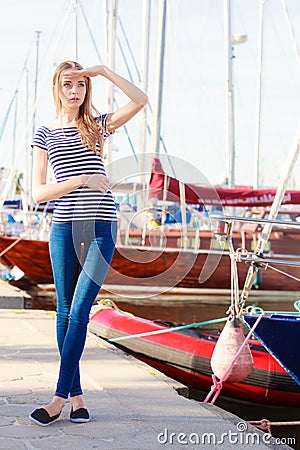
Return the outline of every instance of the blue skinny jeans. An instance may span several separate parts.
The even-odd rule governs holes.
[[[107,273],[114,252],[117,229],[117,222],[95,221],[79,221],[60,223],[53,223],[49,241],[50,254],[56,291],[57,305],[56,327],[58,348],[60,353],[60,370],[55,395],[65,399],[82,394],[80,379],[79,363],[85,344],[90,311],[93,304]]]

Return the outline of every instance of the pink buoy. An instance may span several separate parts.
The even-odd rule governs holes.
[[[244,342],[245,338],[243,333],[236,319],[229,319],[221,333],[214,349],[211,359],[211,368],[216,376],[223,381],[230,382],[238,382],[244,380],[251,372],[253,365],[253,358],[248,344],[245,345],[238,357],[233,363],[234,358]],[[225,374],[230,367],[227,375]]]

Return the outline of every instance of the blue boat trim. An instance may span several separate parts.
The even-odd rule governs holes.
[[[282,314],[278,313],[264,316],[254,332],[255,337],[259,340],[270,353],[298,384],[300,385],[300,365],[299,350],[298,346],[300,341],[300,316],[294,316],[287,314]],[[253,315],[244,315],[242,318],[243,323],[250,329],[257,319],[259,315],[255,314]]]

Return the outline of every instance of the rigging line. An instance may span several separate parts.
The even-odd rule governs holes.
[[[72,7],[73,7],[74,1],[75,0],[66,0],[66,1],[63,7],[61,14],[59,15],[60,19],[63,18],[63,21],[61,27],[60,24],[60,20],[58,20],[56,24],[53,32],[52,35],[48,41],[46,50],[43,52],[48,62],[49,58],[49,54],[53,57],[56,50],[58,46],[63,30],[64,32],[66,22]],[[47,70],[46,74],[52,64],[53,63],[48,63]],[[58,37],[57,37],[55,41],[55,36],[60,36]],[[65,15],[63,16],[64,11],[65,11]],[[52,42],[55,42],[54,46]],[[52,45],[53,51],[51,48]],[[41,62],[41,66],[43,65]]]
[[[45,70],[44,77],[40,86],[41,86],[39,91],[40,91],[33,106],[27,126],[28,129],[40,99],[41,95],[41,93],[46,82],[47,76],[50,71],[50,66],[51,68],[52,64],[51,58],[48,58],[49,62]],[[63,33],[65,28],[65,25],[71,9],[71,7],[73,4],[73,0],[70,0],[68,5],[67,6],[65,16],[62,22],[61,27],[57,34],[57,38],[55,43],[53,47],[52,53],[54,56],[54,54],[58,47]],[[25,131],[28,132],[28,130]]]
[[[171,327],[162,328],[157,330],[150,331],[127,335],[119,337],[108,339],[109,342],[117,342],[125,340],[151,336],[156,335],[179,331],[191,328],[195,328],[200,327],[207,325],[224,322],[228,320],[228,317],[224,317],[222,318],[209,320],[207,321],[196,323],[192,323],[190,324]]]
[[[174,178],[176,178],[176,173],[172,162],[169,154],[168,153],[163,137],[160,134],[160,142],[162,145],[164,151],[168,158],[168,161],[170,165],[172,172]],[[150,137],[152,136],[152,132],[149,123],[147,123],[147,130]],[[151,113],[153,113],[153,110],[151,105],[149,101],[148,106],[148,107]]]
[[[140,72],[136,62],[136,60],[130,44],[122,21],[119,15],[118,18],[125,40],[134,65],[139,81],[141,80]]]
[[[23,67],[20,74],[17,84],[16,91],[20,90],[19,89],[19,86],[22,80],[23,74],[24,72],[27,68],[27,64],[31,51],[31,47],[28,51],[27,55],[24,62]],[[35,40],[34,41],[35,43]]]
[[[84,10],[81,1],[79,0],[79,5],[81,9],[82,14],[90,35],[91,39],[100,62],[102,65],[102,59],[97,47],[97,45]],[[136,69],[139,80],[140,78],[140,73],[137,67],[137,65],[128,40],[122,21],[119,16],[119,22],[120,22],[123,33],[126,37],[125,41],[126,41]],[[125,53],[122,46],[121,42],[119,38],[117,38],[117,41],[128,73],[131,81],[133,82],[133,77],[125,56]],[[137,157],[130,137],[126,126],[124,126],[125,133],[127,137],[136,160],[137,162]],[[160,141],[162,144],[164,152],[168,155],[167,148],[163,139],[160,135]],[[169,157],[168,157],[169,163],[174,177],[176,177],[175,169]],[[151,136],[151,128],[147,122],[147,129],[150,136]],[[149,107],[151,114],[153,111],[151,105],[149,103]],[[116,99],[115,101],[116,105],[117,106]]]
[[[102,65],[102,59],[100,54],[90,26],[86,15],[82,5],[81,1],[79,0],[79,5],[81,9],[82,14],[87,27],[95,50],[99,59],[99,60]],[[135,158],[136,162],[138,159],[131,139],[128,131],[126,125],[124,125],[124,130]],[[119,47],[120,49],[123,57],[126,64],[127,70],[131,77],[132,78],[130,70],[128,65],[121,45],[119,39],[118,40]],[[116,100],[114,97],[114,102],[118,108],[118,105]]]
[[[172,172],[174,178],[176,178],[176,173],[173,165],[167,150],[163,137],[160,134],[160,142],[162,145],[164,151],[168,158],[168,162],[169,162]],[[149,123],[147,123],[147,130],[149,134],[150,138],[152,134],[152,132]],[[153,113],[153,110],[151,105],[149,101],[148,106],[148,107],[151,113]]]
[[[130,146],[133,153],[135,159],[138,164],[138,159],[136,153],[131,139],[127,128],[126,125],[123,125],[124,130]],[[113,98],[113,101],[116,105],[118,109],[119,107],[119,106],[115,98]]]
[[[82,4],[80,0],[79,0],[79,4],[83,17],[89,33],[91,39],[95,50],[97,55],[99,59],[100,64],[103,64],[103,61],[99,51],[93,34],[90,26],[86,15]]]
[[[268,264],[265,264],[266,268],[269,268],[290,278],[295,280],[296,281],[300,282],[300,279],[292,275],[277,268]]]
[[[101,64],[102,64],[102,59],[100,54],[90,26],[86,15],[84,9],[80,0],[79,0],[79,4],[84,20],[89,32],[93,45],[98,57]],[[121,27],[123,33],[130,53],[139,79],[140,81],[140,73],[136,63],[136,61],[132,51],[122,22],[120,17],[118,17]],[[134,80],[125,56],[125,53],[119,38],[116,38],[128,73],[131,81],[132,83]],[[173,165],[167,150],[164,140],[162,136],[160,136],[160,142],[166,155],[168,156],[168,161],[170,165],[173,175],[176,179],[176,173]],[[136,152],[135,151],[130,137],[127,129],[124,125],[124,129],[132,150],[136,160],[137,160]],[[149,124],[147,122],[147,130],[150,137],[152,133],[151,129]],[[151,113],[153,113],[153,109],[149,101],[148,106]],[[114,100],[116,103],[117,106],[117,102]]]
[[[231,238],[229,241],[229,248],[231,267],[231,302],[230,311],[232,315],[236,316],[240,316],[241,314],[241,310],[239,307],[239,286],[238,275],[237,262],[235,258],[235,252],[232,240]]]
[[[168,161],[170,165],[173,175],[174,178],[176,178],[176,173],[171,159],[169,154],[168,153],[165,143],[161,135],[160,137],[160,141],[164,150],[164,151],[168,158]]]
[[[17,94],[18,91],[16,90],[12,98],[8,108],[1,125],[0,132],[0,142],[1,142],[8,119],[13,105],[15,101]]]
[[[291,23],[290,17],[288,11],[287,5],[285,0],[281,0],[281,4],[283,9],[284,14],[288,29],[290,36],[292,40],[293,48],[296,54],[297,62],[300,68],[300,53],[295,34],[293,27]]]
[[[89,32],[90,37],[92,41],[93,45],[98,57],[101,64],[102,64],[102,59],[100,54],[90,26],[81,1],[79,0],[79,4],[84,20]],[[138,159],[131,139],[127,128],[125,124],[124,126],[124,130],[130,146],[136,161],[138,163]],[[118,40],[119,45],[123,58],[124,56],[124,61],[126,61],[119,39]],[[130,71],[128,66],[127,65],[127,69],[129,73],[131,78],[132,78]],[[118,108],[118,104],[115,98],[114,97],[114,102]]]
[[[29,117],[26,124],[24,133],[21,139],[22,146],[29,132],[31,125],[32,120],[35,112],[43,90],[47,77],[49,71],[52,64],[50,57],[49,62],[46,68],[45,74],[41,84],[40,91],[37,97],[33,106]],[[2,207],[5,199],[10,187],[13,180],[13,175],[16,170],[16,162],[14,162],[11,168],[11,175],[8,179],[1,194],[0,199],[0,208]],[[73,1],[74,0],[70,0],[65,16],[60,29],[58,35],[57,39],[53,48],[53,55],[57,48],[61,39],[65,26],[66,21],[68,17]]]
[[[30,49],[29,49],[22,68],[17,84],[17,86],[14,93],[11,101],[9,105],[5,116],[2,122],[0,129],[0,142],[1,140],[10,114],[11,109],[16,98],[19,88],[22,78],[23,74],[27,67],[27,63],[31,52],[31,46]]]
[[[118,45],[122,56],[128,73],[131,81],[132,79],[133,81],[133,77],[128,63],[126,58],[125,53],[122,46],[119,38],[117,38]]]
[[[124,27],[120,17],[118,16],[122,31],[124,35],[126,44],[127,44],[129,52],[133,61],[133,63],[137,73],[138,79],[141,80],[141,75],[137,65],[136,60],[133,53]],[[162,145],[164,151],[168,158],[168,161],[170,165],[172,172],[173,175],[176,179],[176,173],[173,165],[167,150],[163,137],[162,138],[161,134],[159,140]],[[123,48],[119,39],[120,38],[117,39],[119,46],[120,50],[130,78],[130,82],[134,82],[133,77],[129,68],[129,66],[127,62]],[[153,110],[150,102],[149,101],[147,107],[148,107],[151,114],[153,114]],[[148,123],[147,124],[147,130],[150,137],[152,135],[151,130],[151,129]]]
[[[6,115],[1,125],[0,132],[0,141],[1,141],[6,125],[12,106],[16,98],[17,93],[19,89],[20,84],[22,80],[23,74],[27,70],[27,65],[30,55],[32,51],[32,46],[30,46],[29,51],[28,49],[27,55],[24,61],[23,67],[19,76],[16,89],[10,104],[7,111]],[[35,43],[35,39],[34,38],[33,43]]]
[[[31,120],[39,102],[41,95],[41,93],[46,82],[47,76],[50,71],[50,66],[51,68],[52,64],[51,58],[48,58],[49,62],[46,68],[45,72],[44,77],[40,86],[40,91],[34,104],[32,110],[30,117],[28,121],[28,129]],[[65,16],[60,29],[58,33],[56,41],[53,47],[52,53],[54,56],[54,54],[58,47],[63,33],[65,28],[65,24],[69,15],[73,1],[74,0],[70,0],[69,5],[67,5],[67,8]]]

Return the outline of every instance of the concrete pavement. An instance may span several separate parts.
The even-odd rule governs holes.
[[[58,355],[55,339],[55,314],[51,312],[27,310],[16,310],[0,309],[0,386],[1,390],[0,405],[0,450],[31,450],[35,449],[52,450],[68,449],[72,450],[101,449],[132,450],[181,449],[188,448],[233,450],[245,448],[256,449],[286,449],[291,448],[275,441],[237,417],[214,406],[201,403],[179,396],[175,389],[179,385],[153,369],[105,343],[94,335],[89,334],[81,365],[82,379],[86,402],[92,418],[91,422],[86,424],[74,424],[69,421],[70,403],[66,405],[59,420],[47,427],[36,426],[28,418],[28,414],[37,407],[42,406],[50,400],[53,394],[58,370]]]
[[[28,294],[18,288],[13,286],[2,280],[0,280],[0,309],[24,309],[25,299],[29,298]]]

